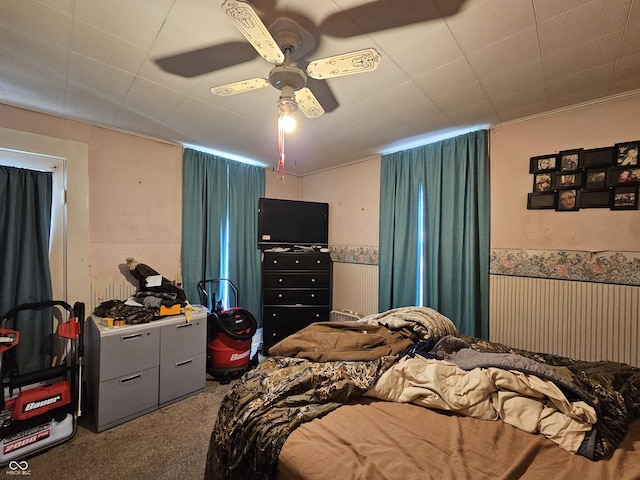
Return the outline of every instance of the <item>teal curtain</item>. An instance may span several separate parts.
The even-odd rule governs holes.
[[[260,321],[261,313],[261,281],[260,252],[257,247],[257,200],[265,194],[265,173],[263,168],[245,164],[211,154],[185,148],[183,162],[183,223],[182,246],[182,280],[187,297],[191,303],[199,303],[203,301],[197,287],[198,281],[225,278],[237,286],[240,306],[249,311]],[[234,293],[225,291],[227,282],[223,281],[218,284],[209,284],[210,299],[220,299],[227,294],[225,308],[235,305]]]
[[[52,190],[52,173],[0,166],[0,280],[0,316],[19,305],[52,300],[52,286],[50,274],[49,251],[51,224]],[[18,327],[21,335],[20,344],[15,348],[16,359],[22,374],[52,366],[51,336],[53,332],[52,312],[50,308],[37,310],[26,310],[18,313],[8,328]]]
[[[448,316],[456,325],[461,333],[488,339],[489,222],[489,190],[488,131],[482,130],[412,149],[383,156],[381,162],[379,286],[379,310],[384,311],[392,308],[420,304],[433,308]]]

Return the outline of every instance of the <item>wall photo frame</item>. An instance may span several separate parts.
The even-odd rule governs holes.
[[[589,189],[602,189],[607,187],[608,169],[606,168],[590,168],[585,170],[585,179],[584,188]]]
[[[557,197],[556,206],[555,211],[579,211],[579,206],[577,200],[577,189],[566,189],[558,192]]]
[[[530,164],[529,173],[552,172],[557,170],[558,166],[558,154],[549,154],[547,155],[536,156],[530,158]]]
[[[629,184],[635,184],[640,183],[640,166],[636,166],[634,167],[617,167],[611,168],[608,174],[609,182],[609,186],[615,186]]]
[[[640,145],[640,139],[635,141],[625,142],[615,144],[616,160],[615,164],[619,166],[638,166],[638,149]]]
[[[626,186],[622,186],[614,187],[611,192],[611,210],[634,210],[638,208],[638,192],[640,185],[630,185]]]
[[[579,190],[577,193],[577,203],[579,208],[609,208],[611,203],[611,194],[610,189],[606,188],[605,189],[593,190]]]
[[[588,168],[602,166],[611,166],[615,164],[616,150],[614,147],[604,147],[600,148],[587,149],[583,151],[579,168]]]
[[[583,184],[584,177],[583,172],[577,171],[573,171],[569,172],[558,172],[553,174],[553,179],[552,183],[553,189],[559,190],[566,189],[572,189],[581,188]]]
[[[535,173],[533,176],[533,192],[537,193],[552,192],[552,173],[544,173]]]
[[[531,210],[544,209],[555,209],[557,196],[556,192],[551,192],[549,193],[529,193],[528,196],[527,209]]]
[[[582,159],[584,150],[581,148],[577,149],[559,151],[560,162],[559,167],[559,171],[569,172],[578,170],[579,166],[583,163]]]

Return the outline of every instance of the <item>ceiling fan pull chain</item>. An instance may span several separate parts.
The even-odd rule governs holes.
[[[279,156],[277,164],[276,172],[277,178],[284,181],[285,169],[284,137],[284,129],[282,123],[279,118],[278,125],[278,142]]]

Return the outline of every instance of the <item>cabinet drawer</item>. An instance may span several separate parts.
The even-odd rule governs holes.
[[[158,405],[158,395],[159,367],[155,367],[133,373],[101,383],[98,401],[99,406],[96,421],[99,431],[134,417],[156,409]]]
[[[194,317],[191,322],[181,321],[177,323],[162,326],[160,336],[160,364],[172,362],[200,353],[206,352],[206,317]]]
[[[204,389],[206,380],[206,352],[201,354],[166,363],[160,364],[160,388],[159,403],[161,406],[174,401],[190,394]]]
[[[330,255],[327,253],[265,253],[263,260],[263,266],[264,270],[328,270],[330,267]]]
[[[326,288],[329,284],[329,272],[293,273],[276,272],[274,273],[265,273],[263,277],[263,288]]]
[[[329,305],[329,289],[283,289],[273,290],[265,289],[263,301],[265,305]]]
[[[159,355],[160,334],[158,328],[135,328],[119,327],[123,329],[103,337],[100,346],[100,356],[99,377],[102,382],[123,376],[129,373],[144,370],[158,365]]]

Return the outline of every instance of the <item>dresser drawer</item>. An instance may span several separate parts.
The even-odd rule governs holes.
[[[292,334],[313,323],[313,320],[304,320],[298,319],[294,320],[284,317],[279,317],[277,318],[272,318],[264,322],[263,329],[263,343],[266,348],[273,346],[281,340]]]
[[[328,272],[297,273],[279,272],[272,273],[265,273],[263,276],[263,288],[328,288],[330,276]]]
[[[265,253],[263,261],[263,270],[329,270],[331,261],[329,253],[327,253]]]
[[[185,396],[204,389],[206,381],[206,352],[201,354],[184,358],[166,363],[160,364],[160,389],[159,402],[160,406],[177,400]]]
[[[159,367],[155,367],[135,372],[104,382],[100,383],[96,423],[98,432],[128,419],[157,409],[158,401]]]
[[[159,357],[160,332],[158,328],[142,327],[113,327],[116,329],[108,335],[103,336],[100,346],[100,354],[99,377],[102,382],[123,376],[129,373],[144,370],[158,365]]]
[[[330,295],[328,289],[283,289],[273,290],[265,289],[263,301],[265,305],[328,305]]]
[[[199,316],[193,318],[191,322],[182,321],[175,323],[161,326],[160,343],[160,363],[174,362],[196,354],[206,352],[206,317]]]
[[[263,311],[263,318],[264,326],[273,321],[281,322],[302,322],[305,326],[312,322],[323,321],[328,321],[330,309],[328,306],[264,306]]]

